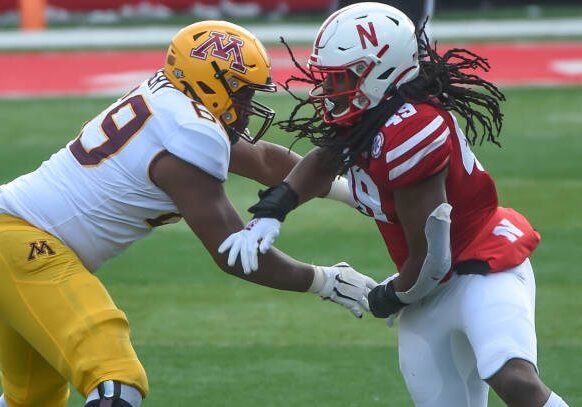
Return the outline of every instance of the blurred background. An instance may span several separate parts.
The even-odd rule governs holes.
[[[387,329],[383,321],[367,317],[357,321],[341,308],[307,295],[278,292],[242,282],[222,273],[183,222],[160,228],[116,259],[108,262],[98,274],[129,318],[135,347],[149,375],[151,393],[144,406],[412,406],[398,371],[397,329]],[[527,216],[543,237],[533,259],[537,282],[537,322],[540,372],[545,381],[572,406],[582,405],[582,269],[582,216],[582,45],[582,3],[578,0],[394,1],[418,21],[431,14],[430,33],[441,53],[452,47],[464,47],[489,59],[491,71],[477,73],[500,85],[507,97],[501,149],[492,145],[474,146],[474,152],[496,180],[501,204],[514,207]],[[204,19],[225,19],[248,28],[264,42],[272,59],[274,80],[280,82],[296,71],[278,37],[283,35],[303,64],[320,23],[334,10],[350,1],[310,0],[201,1],[187,0],[0,0],[0,184],[30,171],[76,136],[82,124],[162,66],[168,41],[182,26]],[[293,212],[286,220],[277,246],[299,259],[316,264],[332,264],[344,260],[380,281],[395,271],[373,222],[338,203],[316,200]],[[255,200],[259,185],[231,175],[225,187],[244,220],[251,218],[246,210]],[[286,117],[294,106],[293,99],[283,92],[260,99],[277,111],[279,120]],[[303,154],[312,147],[306,142],[293,143],[293,138],[273,126],[266,138]],[[82,398],[73,391],[70,406],[82,406]],[[490,395],[490,406],[502,406],[496,396]]]
[[[351,2],[339,0],[257,0],[250,1],[238,0],[50,0],[4,0],[0,3],[1,25],[7,28],[18,27],[22,9],[40,7],[44,8],[44,16],[49,26],[55,27],[70,24],[93,24],[97,25],[157,23],[171,24],[177,21],[185,21],[189,18],[198,18],[209,19],[234,17],[238,19],[279,20],[289,19],[297,21],[318,21],[331,10]],[[501,18],[536,19],[546,17],[572,17],[581,15],[582,5],[579,0],[538,0],[534,2],[525,0],[437,0],[436,8],[437,14],[436,19]],[[416,0],[389,2],[391,4],[416,4]]]

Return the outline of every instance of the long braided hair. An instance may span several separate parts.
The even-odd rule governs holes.
[[[344,173],[362,153],[369,151],[374,137],[378,130],[400,107],[404,102],[425,103],[447,110],[455,112],[465,120],[465,133],[469,142],[482,144],[485,140],[499,146],[498,136],[502,126],[503,115],[500,109],[500,102],[506,99],[503,93],[492,83],[468,71],[480,69],[488,71],[490,66],[487,60],[466,49],[454,48],[447,51],[441,56],[437,53],[436,44],[432,48],[423,28],[417,34],[419,46],[419,73],[418,77],[396,89],[388,89],[385,100],[362,114],[358,122],[349,128],[324,123],[315,111],[306,117],[298,117],[305,106],[311,105],[309,98],[302,98],[290,91],[290,85],[295,82],[306,83],[315,86],[322,83],[297,62],[288,44],[281,38],[296,66],[304,76],[291,75],[282,86],[297,102],[288,119],[275,123],[282,129],[288,132],[296,133],[296,141],[307,137],[315,146],[326,147],[338,161],[339,174]]]

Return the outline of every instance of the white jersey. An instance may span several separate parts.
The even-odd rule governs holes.
[[[59,238],[75,252],[89,270],[94,271],[106,260],[118,254],[132,243],[148,234],[153,227],[179,218],[175,204],[149,177],[150,165],[160,153],[167,151],[188,162],[221,181],[227,178],[230,154],[230,141],[222,126],[206,109],[171,86],[164,76],[159,72],[128,95],[110,106],[84,126],[78,138],[53,155],[36,170],[0,187],[0,211],[21,218]]]

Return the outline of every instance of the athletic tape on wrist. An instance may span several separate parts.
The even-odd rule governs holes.
[[[325,276],[323,271],[321,267],[319,266],[311,266],[313,267],[314,275],[313,281],[307,291],[310,292],[314,293],[318,293],[322,288],[325,282]]]

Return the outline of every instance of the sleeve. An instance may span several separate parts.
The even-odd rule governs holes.
[[[385,155],[388,183],[391,189],[401,188],[414,184],[439,172],[447,165],[452,150],[451,131],[446,121],[436,110],[429,110],[422,113],[414,116],[414,120],[405,120],[395,125],[389,126],[385,129],[387,142]]]
[[[183,160],[197,167],[221,181],[225,181],[227,177],[230,158],[230,144],[227,136],[219,125],[210,122],[207,124],[199,120],[192,120],[179,123],[173,135],[164,141],[164,146],[167,151],[173,154]]]

